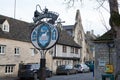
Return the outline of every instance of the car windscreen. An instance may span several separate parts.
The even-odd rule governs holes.
[[[65,69],[65,66],[59,66],[58,69],[63,70],[61,69]]]
[[[23,65],[22,64],[21,69],[30,69],[31,67],[31,65]]]
[[[77,68],[81,67],[81,65],[76,65],[73,67]]]
[[[65,69],[72,69],[74,67],[71,65],[66,65]]]

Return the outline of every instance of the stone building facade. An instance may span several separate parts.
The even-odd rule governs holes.
[[[41,56],[39,52],[32,44],[30,40],[30,36],[32,31],[34,27],[34,24],[25,22],[23,21],[18,20],[8,17],[0,15],[0,78],[3,77],[16,77],[18,73],[19,65],[21,63],[40,63],[40,60]],[[60,65],[67,64],[71,64],[78,63],[81,55],[80,56],[80,52],[81,46],[76,43],[71,36],[69,36],[65,30],[60,29],[59,25],[58,27],[59,33],[59,38],[56,45],[54,47],[47,51],[46,56],[46,66],[52,70],[54,72],[56,71],[56,67]]]
[[[58,27],[59,32],[59,36],[60,36],[57,43],[54,47],[49,50],[49,53],[45,54],[47,55],[46,60],[47,61],[49,62],[46,62],[46,65],[50,67],[50,69],[54,72],[52,73],[56,73],[56,68],[60,65],[65,65],[69,64],[72,65],[76,64],[80,62],[80,56],[81,56],[80,54],[81,46],[76,43],[71,36],[70,37],[66,31],[61,28],[63,27],[58,25],[57,27]]]
[[[94,67],[95,65],[94,69],[95,67],[94,72],[95,76],[95,80],[102,80],[102,75],[107,74],[105,71],[106,69],[106,65],[109,64],[113,65],[113,71],[115,71],[116,65],[115,67],[116,63],[115,64],[116,60],[115,62],[116,58],[115,60],[116,56],[114,42],[113,38],[114,40],[114,38],[112,30],[110,30],[98,38],[94,41],[95,43],[95,63]],[[114,75],[116,73],[113,72],[112,74]],[[112,44],[111,47],[108,45]]]
[[[89,53],[90,50],[87,42],[85,33],[83,28],[82,21],[81,17],[80,12],[78,9],[76,12],[75,20],[75,24],[74,25],[70,25],[64,26],[64,28],[71,36],[71,38],[72,36],[74,40],[77,44],[81,45],[82,49],[81,47],[81,53],[80,62],[84,62],[89,60],[90,58],[90,51]]]
[[[40,55],[39,53],[30,42],[29,38],[30,36],[30,32],[29,27],[25,27],[28,26],[29,26],[29,24],[25,22],[17,20],[4,16],[0,16],[0,77],[10,77],[10,76],[12,77],[17,76],[19,65],[21,62],[26,63],[38,63],[39,61]]]
[[[12,77],[17,76],[17,72],[18,72],[19,65],[21,62],[26,63],[39,63],[40,56],[39,52],[35,54],[34,55],[33,49],[35,49],[32,45],[31,43],[27,42],[25,42],[13,40],[2,38],[0,38],[0,46],[2,49],[0,50],[4,50],[4,53],[0,53],[0,77],[5,77],[10,76]]]
[[[94,34],[94,30],[90,30],[92,31],[87,31],[85,35],[86,37],[87,42],[89,50],[89,59],[90,61],[94,61],[95,59],[95,47],[94,40],[98,37]]]

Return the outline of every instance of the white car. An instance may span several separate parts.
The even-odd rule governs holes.
[[[78,64],[74,65],[74,68],[79,72],[90,72],[90,70],[88,66],[86,64],[82,63],[80,64]]]

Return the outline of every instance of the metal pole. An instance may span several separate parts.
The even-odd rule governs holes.
[[[47,51],[41,50],[40,49],[41,57],[40,62],[40,66],[39,70],[40,72],[39,76],[39,80],[46,80],[46,65],[45,67],[46,62],[45,55]]]
[[[110,51],[111,53],[110,49],[111,50],[109,45],[109,65],[110,63]]]
[[[14,5],[14,19],[16,16],[16,0],[15,0]]]

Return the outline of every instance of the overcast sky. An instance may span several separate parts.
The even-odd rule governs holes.
[[[108,29],[110,29],[108,22],[109,22],[109,12],[102,7],[101,6],[98,10],[99,4],[93,0],[83,0],[83,2],[82,3],[78,1],[79,2],[76,2],[74,7],[68,9],[66,4],[63,3],[65,3],[64,0],[16,0],[16,11],[15,18],[21,20],[28,22],[33,22],[32,17],[33,19],[34,13],[34,12],[36,9],[36,5],[39,4],[43,10],[45,7],[49,9],[49,11],[53,11],[59,13],[59,18],[63,21],[65,21],[66,22],[62,24],[65,25],[72,25],[76,22],[75,21],[76,10],[79,9],[80,11],[81,16],[82,20],[83,27],[85,32],[87,31],[94,30],[94,32],[97,36],[99,34],[101,35],[107,31],[107,30],[103,24],[102,25],[103,20],[102,16],[104,17],[105,21],[105,23]],[[14,17],[14,6],[15,0],[0,0],[0,14],[3,15],[11,17]],[[104,7],[107,7],[109,11],[109,7],[107,3],[108,2],[104,3]],[[38,9],[40,12],[39,8]]]

